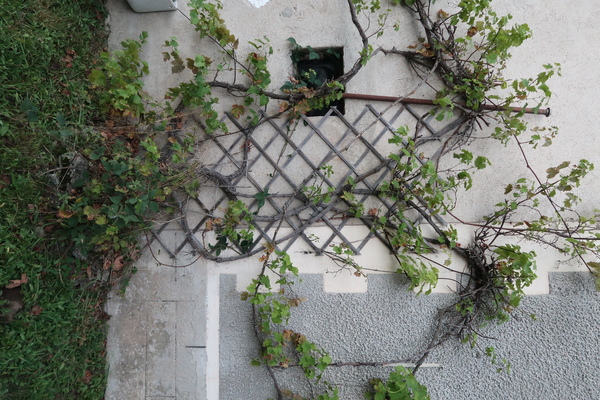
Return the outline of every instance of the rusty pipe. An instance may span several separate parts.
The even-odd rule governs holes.
[[[374,101],[394,102],[398,101],[403,104],[409,104],[430,105],[435,106],[434,100],[410,98],[404,98],[389,96],[349,93],[343,93],[343,99],[352,99]],[[488,104],[484,104],[481,109],[493,111],[504,111],[508,109],[512,112],[523,112],[529,114],[541,114],[547,117],[550,117],[550,108],[541,108],[537,110],[533,108],[504,107]],[[462,106],[467,106],[463,103],[456,103]]]

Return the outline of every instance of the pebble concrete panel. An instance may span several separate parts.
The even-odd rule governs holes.
[[[498,399],[600,399],[600,386],[596,384],[600,371],[600,338],[595,317],[600,314],[600,296],[595,290],[593,279],[588,273],[560,272],[550,274],[550,293],[546,295],[527,296],[520,311],[507,324],[486,328],[483,333],[497,339],[480,339],[481,349],[451,341],[432,352],[426,362],[442,366],[422,368],[416,377],[427,386],[433,400]],[[294,311],[289,327],[304,334],[329,352],[335,362],[367,362],[409,359],[426,347],[434,327],[436,310],[450,303],[454,295],[441,293],[417,296],[406,290],[406,283],[399,277],[384,275],[370,275],[368,293],[326,293],[323,289],[323,274],[306,274],[294,289],[296,295],[309,298]],[[235,275],[221,275],[220,399],[243,398],[249,400],[265,400],[274,396],[272,382],[264,368],[250,366],[250,361],[257,356],[259,347],[253,332],[250,307],[241,301],[235,287]],[[325,379],[340,385],[340,398],[346,400],[362,399],[370,378],[387,376],[392,367],[342,367],[329,369]],[[281,382],[306,395],[308,384],[292,369],[275,371]],[[494,346],[499,357],[507,359],[511,364],[510,374],[496,372],[496,368],[481,351],[488,346]]]

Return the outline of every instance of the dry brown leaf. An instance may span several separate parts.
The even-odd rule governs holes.
[[[89,370],[86,370],[84,374],[83,381],[83,382],[87,384],[88,383],[91,381],[93,375],[92,374]]]
[[[431,50],[424,48],[423,49],[417,50],[417,52],[426,57],[433,57],[435,53]]]
[[[284,101],[279,104],[279,108],[278,110],[279,112],[283,112],[288,109],[289,105],[289,103]]]
[[[63,61],[65,67],[67,68],[71,68],[72,66],[72,61],[73,61],[72,57],[68,56],[61,58],[61,61]]]
[[[117,271],[121,270],[124,264],[123,257],[122,255],[118,256],[117,256],[113,262],[113,268],[116,272]]]
[[[5,286],[8,289],[10,289],[21,286],[22,285],[28,283],[28,278],[26,274],[22,274],[21,277],[21,279],[15,280],[11,280],[10,283]]]
[[[32,315],[36,316],[40,315],[43,310],[42,307],[36,304],[36,305],[33,306],[31,312]]]
[[[473,26],[469,28],[467,32],[467,36],[472,37],[476,35],[478,31],[478,29],[474,26]]]
[[[299,306],[302,302],[309,300],[308,299],[304,297],[300,298],[295,298],[289,299],[288,304],[291,307],[295,307]]]
[[[285,341],[289,341],[291,340],[294,333],[293,331],[288,329],[284,329],[282,333],[283,338]]]
[[[7,174],[3,174],[1,175],[0,176],[0,189],[6,187],[11,184],[11,177]]]

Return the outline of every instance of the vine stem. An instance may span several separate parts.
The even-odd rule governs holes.
[[[274,387],[276,391],[278,400],[283,400],[284,398],[283,393],[273,369],[269,364],[264,364],[273,382]],[[252,311],[253,327],[255,335],[261,347],[262,347],[261,335],[258,326],[256,304],[252,303]],[[265,275],[266,270],[268,267],[272,253],[272,251],[267,251],[265,259],[262,265],[260,274],[258,276],[259,278]],[[285,218],[281,218],[273,236],[273,249],[274,249],[277,236]],[[256,296],[263,285],[259,279],[256,284],[253,296]],[[285,215],[287,207],[287,203],[283,206],[282,213]]]
[[[556,205],[544,187],[544,185],[539,177],[535,171],[531,166],[528,158],[525,152],[521,143],[513,132],[513,136],[518,146],[524,161],[527,169],[532,173],[535,179],[542,189],[541,192],[551,205],[555,213],[565,228],[569,238],[573,236],[573,233],[571,229]],[[590,272],[594,272],[588,263],[584,258],[583,255],[577,246],[573,246],[573,248],[576,252],[578,257]]]
[[[535,232],[528,228],[520,228],[508,227],[504,226],[498,227],[490,226],[489,224],[485,224],[473,222],[469,222],[462,219],[455,214],[448,210],[446,210],[446,213],[453,217],[456,221],[463,225],[475,227],[485,229],[491,229],[497,231],[502,231],[518,233]],[[542,231],[544,232],[564,238],[567,238],[575,240],[590,241],[596,241],[600,240],[600,238],[596,237],[587,237],[573,236],[572,231],[568,231],[566,234],[558,230],[547,229],[549,230]]]
[[[361,53],[367,54],[369,47],[369,42],[368,38],[364,29],[358,20],[356,8],[352,0],[347,1],[350,10],[351,18],[352,22],[356,28],[361,38],[362,45],[362,49]],[[336,80],[345,86],[360,70],[363,66],[362,57],[357,59],[351,69]]]
[[[397,97],[395,101],[391,102],[379,115],[383,115],[393,107],[402,102],[402,100],[414,94],[418,89],[424,85],[437,68],[439,61],[440,60],[436,60],[433,67],[429,71],[410,92],[401,97]],[[358,140],[370,129],[378,123],[378,119],[376,119],[372,122],[360,132],[357,133],[356,137],[351,140],[348,144],[338,151],[338,154],[341,154],[349,150],[350,147]],[[335,154],[331,154],[327,159],[322,162],[326,163],[330,161],[335,157]]]

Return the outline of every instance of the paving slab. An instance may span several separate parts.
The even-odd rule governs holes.
[[[175,397],[176,368],[177,366],[176,352],[177,328],[176,322],[177,310],[177,303],[174,301],[160,301],[158,302],[147,302],[148,307],[146,319],[148,323],[146,335],[146,397],[166,396]]]
[[[107,303],[107,311],[111,316],[109,323],[109,335],[107,343],[107,357],[110,367],[106,395],[106,399],[121,399],[144,400],[146,392],[146,314],[146,303],[142,301],[125,303],[118,302],[113,298]]]
[[[148,247],[138,262],[137,272],[132,275],[123,294],[118,286],[111,292],[107,305],[107,311],[110,315],[107,349],[109,372],[106,399],[148,400],[153,399],[206,399],[206,269],[203,261],[198,261],[186,267],[176,268],[150,262]],[[155,242],[153,252],[157,252],[161,245]]]

